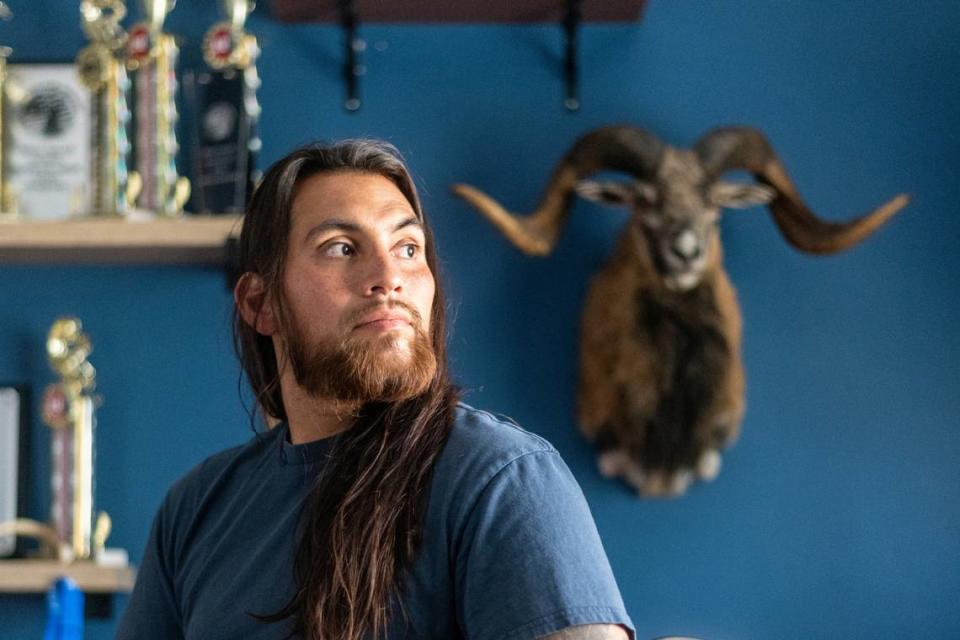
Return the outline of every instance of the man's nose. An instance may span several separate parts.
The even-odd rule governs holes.
[[[402,292],[403,284],[402,272],[395,258],[388,252],[378,252],[371,256],[365,294],[370,296],[381,295],[388,295]]]

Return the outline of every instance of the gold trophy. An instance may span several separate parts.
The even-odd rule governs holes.
[[[177,175],[176,156],[178,149],[176,133],[177,112],[176,103],[177,84],[176,65],[179,50],[172,35],[162,31],[164,20],[175,5],[175,0],[142,0],[143,11],[147,19],[131,28],[127,44],[126,57],[127,67],[134,75],[136,127],[135,152],[137,170],[142,180],[142,188],[138,202],[139,207],[166,216],[179,216],[190,194],[189,179]]]
[[[7,97],[6,80],[7,73],[6,66],[7,57],[11,54],[12,50],[8,47],[0,45],[0,217],[7,215],[16,215],[17,208],[14,195],[10,186],[7,182],[5,174],[5,159],[3,146],[4,140],[4,112],[6,108]],[[13,15],[4,2],[0,1],[0,19],[9,20]]]
[[[95,409],[98,400],[92,393],[95,386],[95,370],[87,360],[92,348],[88,336],[83,333],[80,319],[65,316],[55,321],[48,334],[47,351],[51,366],[61,378],[60,382],[50,385],[45,392],[43,403],[43,419],[52,430],[52,446],[51,477],[52,499],[51,503],[52,525],[60,541],[71,550],[73,559],[90,559],[96,551],[102,551],[110,526],[109,516],[101,512],[94,527],[93,484]]]
[[[128,172],[127,158],[130,151],[127,128],[130,117],[127,99],[130,84],[122,58],[127,36],[119,23],[126,14],[126,7],[123,0],[82,0],[80,7],[83,29],[91,43],[79,52],[76,61],[81,79],[92,95],[92,150],[90,211],[102,215],[124,215],[128,213],[140,189],[140,179],[136,174]]]
[[[95,370],[87,360],[92,348],[88,336],[83,333],[80,320],[71,316],[56,319],[48,334],[47,351],[50,364],[62,380],[48,386],[44,395],[42,412],[44,422],[52,429],[51,446],[51,525],[26,518],[0,522],[0,535],[13,535],[37,539],[45,543],[48,553],[61,562],[82,561],[105,557],[104,548],[113,524],[106,512],[100,512],[94,521],[93,489],[95,408],[100,399],[92,394],[95,384]]]

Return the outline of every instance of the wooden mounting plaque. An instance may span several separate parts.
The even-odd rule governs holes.
[[[461,2],[445,0],[356,0],[356,11],[360,22],[413,23],[518,23],[559,22],[564,16],[566,3],[562,0],[487,0],[483,2]],[[337,0],[270,0],[271,13],[279,20],[287,22],[339,22],[339,16]],[[583,22],[639,22],[647,0],[583,0],[580,5]]]

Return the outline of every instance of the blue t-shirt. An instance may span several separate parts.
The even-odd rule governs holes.
[[[404,579],[402,607],[407,615],[392,616],[388,639],[523,639],[540,637],[574,625],[609,623],[632,628],[582,491],[556,450],[547,441],[511,423],[461,404],[448,440],[436,462],[420,549]],[[135,587],[119,627],[117,639],[282,639],[289,631],[290,621],[264,624],[248,614],[272,614],[288,602],[293,592],[292,566],[296,529],[304,497],[336,437],[299,445],[290,444],[285,424],[245,444],[210,457],[171,488],[155,519]]]

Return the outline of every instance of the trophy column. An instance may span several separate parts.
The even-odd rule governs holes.
[[[130,117],[127,102],[129,83],[125,67],[121,60],[126,34],[118,23],[127,12],[123,0],[84,0],[81,4],[82,26],[91,43],[79,52],[76,61],[82,82],[91,92],[92,146],[90,212],[102,215],[126,215],[141,187],[138,175],[128,173],[127,158],[130,151],[127,128]]]
[[[9,47],[0,46],[0,215],[12,215],[17,211],[12,200],[12,194],[7,182],[6,178],[4,150],[3,146],[4,142],[4,113],[6,106],[6,91],[5,87],[6,75],[6,60],[12,50]]]
[[[6,66],[8,58],[12,51],[9,47],[0,45],[0,216],[17,214],[17,207],[13,195],[12,190],[8,184],[6,173],[6,159],[4,153],[5,124],[4,119],[7,100],[6,88],[7,72]],[[0,0],[0,19],[9,20],[12,15],[5,3]]]
[[[69,546],[75,559],[89,559],[97,547],[102,548],[109,528],[109,519],[104,513],[99,516],[95,532],[93,519],[95,398],[92,394],[95,384],[95,370],[87,360],[92,349],[88,336],[82,332],[82,326],[78,318],[59,318],[52,326],[48,335],[47,350],[51,366],[61,378],[60,382],[50,385],[46,391],[43,403],[43,415],[45,423],[52,428],[51,513],[53,526],[62,542]]]
[[[190,194],[190,184],[188,178],[177,176],[176,155],[179,148],[176,133],[177,114],[176,101],[177,86],[176,67],[179,51],[173,36],[162,31],[164,19],[175,6],[175,0],[142,0],[142,6],[147,20],[134,26],[130,31],[126,54],[127,67],[134,75],[135,113],[137,134],[135,140],[136,168],[142,180],[142,187],[138,201],[139,207],[166,216],[179,216]]]

